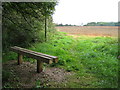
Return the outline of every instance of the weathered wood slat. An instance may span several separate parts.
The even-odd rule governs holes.
[[[43,61],[44,62],[50,64],[52,63],[53,59],[51,58],[40,55],[26,51],[18,49],[16,49],[13,47],[11,47],[11,50],[20,54],[25,55],[32,58]]]
[[[53,62],[57,63],[58,61],[58,57],[45,54],[33,51],[26,49],[15,46],[11,48],[22,50],[36,54],[41,55],[46,57],[53,58]]]
[[[24,50],[35,53],[42,54],[44,56],[55,58],[58,58],[55,56],[49,55],[37,52],[30,50],[22,48],[15,46],[13,46],[17,49],[18,48]]]

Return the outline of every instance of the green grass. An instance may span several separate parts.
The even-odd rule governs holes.
[[[51,66],[61,67],[62,68],[66,69],[66,71],[72,71],[76,73],[74,77],[73,76],[69,82],[68,84],[67,82],[68,87],[90,87],[95,88],[93,87],[110,88],[115,88],[117,87],[117,83],[118,75],[117,76],[118,70],[118,61],[117,57],[118,51],[118,42],[116,38],[108,37],[92,37],[80,36],[79,38],[75,39],[73,37],[65,35],[67,34],[60,32],[56,34],[51,41],[49,41],[42,43],[37,43],[33,45],[29,48],[28,49],[35,51],[44,53],[56,56],[58,56],[59,60],[60,61],[56,64],[52,64]],[[76,79],[74,78],[80,78],[81,82],[77,81],[78,82],[71,82]],[[89,82],[88,86],[87,86],[83,83],[88,82]],[[13,58],[13,54],[12,53],[9,57],[9,60],[12,56]],[[85,76],[89,76],[89,79],[84,78],[87,77]],[[83,78],[82,78],[83,76],[85,77]],[[93,78],[90,78],[91,77]]]
[[[88,37],[82,36],[77,39],[73,39],[73,38],[69,36],[65,36],[64,32],[54,36],[53,40],[46,43],[39,43],[34,45],[30,48],[29,49],[40,52],[48,54],[57,56],[59,57],[59,61],[57,65],[53,64],[53,66],[57,66],[64,68],[68,71],[73,71],[77,73],[79,75],[84,75],[85,73],[89,73],[94,75],[99,79],[97,83],[100,87],[109,87],[107,88],[114,87],[112,88],[117,87],[117,83],[118,61],[117,57],[118,49],[118,42],[116,38],[106,37]]]

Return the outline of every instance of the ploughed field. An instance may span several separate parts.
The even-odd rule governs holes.
[[[106,36],[117,37],[118,35],[118,26],[58,26],[56,27],[58,31],[64,32],[74,35],[78,35],[76,34],[81,35],[96,36]]]

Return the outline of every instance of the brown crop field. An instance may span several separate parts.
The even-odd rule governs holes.
[[[96,36],[104,36],[117,37],[118,35],[118,26],[58,26],[56,27],[58,31],[65,32],[71,35],[81,35]]]

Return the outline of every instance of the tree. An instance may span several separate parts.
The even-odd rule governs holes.
[[[3,49],[6,49],[10,47],[11,46],[15,45],[25,47],[30,46],[30,44],[36,42],[36,41],[40,41],[40,42],[44,41],[43,38],[44,29],[45,25],[45,18],[49,19],[53,19],[51,18],[49,18],[53,13],[55,9],[56,2],[41,2],[37,3],[33,2],[28,3],[24,2],[14,2],[16,3],[10,2],[6,2],[2,4],[3,8],[3,16],[2,20],[3,34]]]

